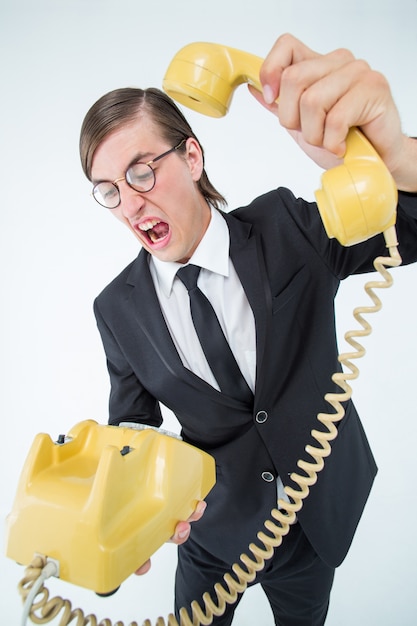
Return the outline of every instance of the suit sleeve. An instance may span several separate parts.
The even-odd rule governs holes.
[[[113,334],[103,318],[97,300],[94,303],[94,312],[106,355],[111,387],[109,401],[109,424],[116,425],[125,422],[142,423],[158,427],[162,424],[162,417],[159,402],[143,387],[125,358]]]
[[[328,239],[323,226],[316,204],[295,198],[289,190],[280,187],[278,191],[281,201],[286,209],[288,218],[292,222],[297,225],[297,230],[306,238],[332,274],[340,280],[344,279],[353,274],[359,274],[374,271],[373,260],[378,256],[384,256],[388,254],[384,237],[380,234],[353,246],[344,247],[335,239]],[[404,265],[417,262],[417,194],[411,193],[399,192],[398,197],[396,228],[399,245],[399,251]]]

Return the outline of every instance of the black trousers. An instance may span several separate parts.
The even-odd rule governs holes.
[[[329,603],[330,593],[334,577],[334,569],[325,564],[317,555],[308,541],[299,524],[295,524],[276,550],[275,554],[258,575],[253,584],[260,583],[271,606],[276,626],[322,626],[326,619]],[[179,621],[178,608],[186,607],[191,617],[190,604],[196,599],[203,609],[202,594],[208,591],[216,602],[216,596],[212,591],[215,583],[219,582],[223,584],[223,574],[231,571],[229,566],[205,552],[190,539],[179,549],[176,579],[176,614]],[[242,596],[238,600],[233,606],[227,606],[224,615],[212,619],[215,626],[228,626],[232,623],[235,609]]]

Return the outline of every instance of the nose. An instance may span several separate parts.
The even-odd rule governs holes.
[[[145,201],[143,195],[139,192],[133,189],[124,181],[121,186],[119,182],[119,191],[121,200],[120,207],[122,213],[125,218],[130,219],[136,216],[143,206]]]

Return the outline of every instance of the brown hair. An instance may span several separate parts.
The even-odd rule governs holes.
[[[197,139],[185,117],[169,96],[157,88],[149,88],[145,90],[137,88],[119,88],[104,95],[92,106],[85,116],[80,133],[80,157],[83,170],[88,179],[91,180],[91,171],[94,154],[101,143],[110,133],[135,120],[141,110],[146,112],[159,127],[163,138],[173,146],[178,144],[183,139],[190,137]],[[204,168],[198,184],[199,189],[207,201],[216,208],[227,204],[225,199],[214,187],[209,180]],[[204,150],[199,142],[202,151],[204,164]]]

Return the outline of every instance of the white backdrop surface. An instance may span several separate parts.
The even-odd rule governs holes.
[[[417,56],[417,2],[413,0],[354,0],[349,3],[332,0],[239,0],[186,0],[150,2],[139,0],[0,0],[0,53],[2,72],[0,173],[2,178],[0,226],[1,281],[1,409],[2,427],[0,513],[3,521],[10,510],[21,468],[36,433],[45,431],[54,437],[83,419],[107,420],[108,380],[102,348],[92,312],[92,299],[138,252],[137,242],[126,229],[89,197],[90,185],[83,177],[78,158],[78,131],[87,108],[103,93],[120,86],[160,87],[167,65],[179,48],[193,41],[215,41],[265,56],[279,34],[290,32],[321,53],[344,46],[388,76],[407,134],[416,135],[417,82],[414,75]],[[381,470],[349,555],[337,573],[327,625],[411,626],[417,623],[417,543],[413,526],[417,511],[414,485],[416,425],[413,395],[417,337],[414,308],[417,267],[396,270],[394,287],[383,295],[383,311],[371,320],[374,333],[364,341],[368,355],[360,362],[361,376],[354,384],[354,396]],[[276,121],[240,87],[227,117],[217,121],[185,111],[205,148],[209,175],[233,208],[280,184],[311,200],[321,173],[296,147]],[[141,578],[131,577],[114,597],[105,599],[56,579],[48,582],[51,592],[70,598],[74,606],[113,620],[154,619],[171,611],[176,547],[167,544],[156,554],[150,574]],[[12,626],[20,623],[21,606],[16,587],[24,569],[1,555],[0,623]],[[235,626],[272,625],[271,613],[260,589],[256,586],[246,594],[237,612]],[[352,307],[368,302],[363,290],[364,278],[354,278],[343,284],[337,301],[339,337],[352,325]],[[176,429],[175,419],[167,413],[165,427]]]

